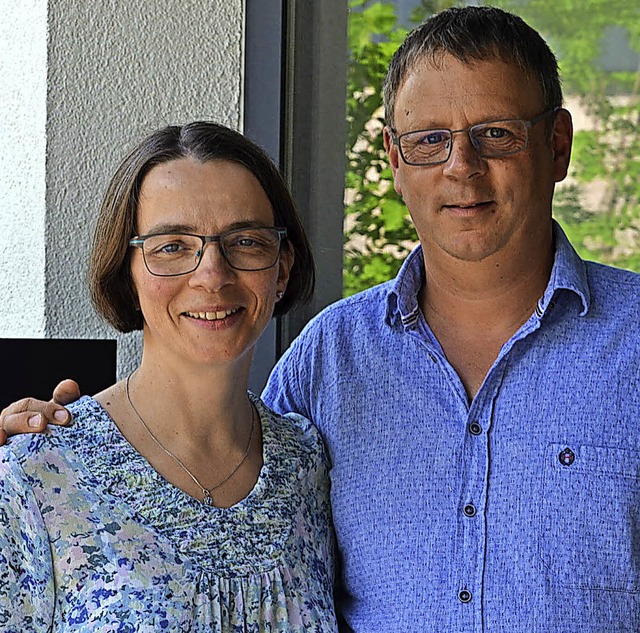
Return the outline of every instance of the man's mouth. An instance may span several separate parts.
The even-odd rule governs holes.
[[[448,208],[473,209],[484,206],[491,203],[488,201],[481,201],[483,202],[465,203],[459,203],[449,204],[443,205]]]
[[[211,321],[221,320],[237,312],[241,308],[233,308],[233,309],[202,312],[185,312],[184,314],[188,317],[200,320]]]

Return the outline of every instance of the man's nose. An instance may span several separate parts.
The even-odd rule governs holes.
[[[461,130],[454,133],[451,139],[452,146],[449,158],[444,165],[444,174],[453,177],[463,177],[467,178],[482,174],[486,171],[486,161],[481,156],[471,140],[468,130]]]

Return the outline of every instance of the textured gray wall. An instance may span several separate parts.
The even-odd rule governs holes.
[[[240,0],[108,0],[29,0],[18,3],[2,0],[2,76],[9,76],[9,99],[0,97],[2,136],[18,142],[18,152],[0,162],[0,295],[0,337],[29,337],[84,338],[115,337],[115,333],[97,319],[91,308],[85,286],[86,265],[96,213],[109,176],[132,145],[157,126],[209,118],[239,129],[242,121],[242,98],[244,2]],[[129,371],[137,360],[139,336],[119,336],[119,376]],[[35,235],[29,256],[23,243],[30,234]]]

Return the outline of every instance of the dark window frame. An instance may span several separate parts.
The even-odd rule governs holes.
[[[348,9],[346,0],[245,0],[244,133],[266,150],[281,168],[290,187],[308,233],[316,260],[317,286],[310,304],[272,322],[257,346],[250,383],[252,389],[260,391],[273,364],[309,320],[324,307],[340,298],[342,294],[343,202],[345,163],[346,122],[347,28]]]

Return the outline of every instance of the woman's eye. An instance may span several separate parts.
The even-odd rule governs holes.
[[[174,253],[178,251],[182,247],[178,244],[176,243],[172,243],[170,244],[162,245],[161,250],[166,253]]]
[[[245,234],[235,235],[231,241],[227,245],[228,247],[233,248],[241,248],[246,249],[260,247],[264,245],[264,241],[260,236],[256,236]]]
[[[152,254],[160,256],[163,255],[176,255],[178,254],[183,255],[189,253],[191,249],[188,244],[178,241],[174,241],[170,242],[166,242],[155,245],[151,252]]]

